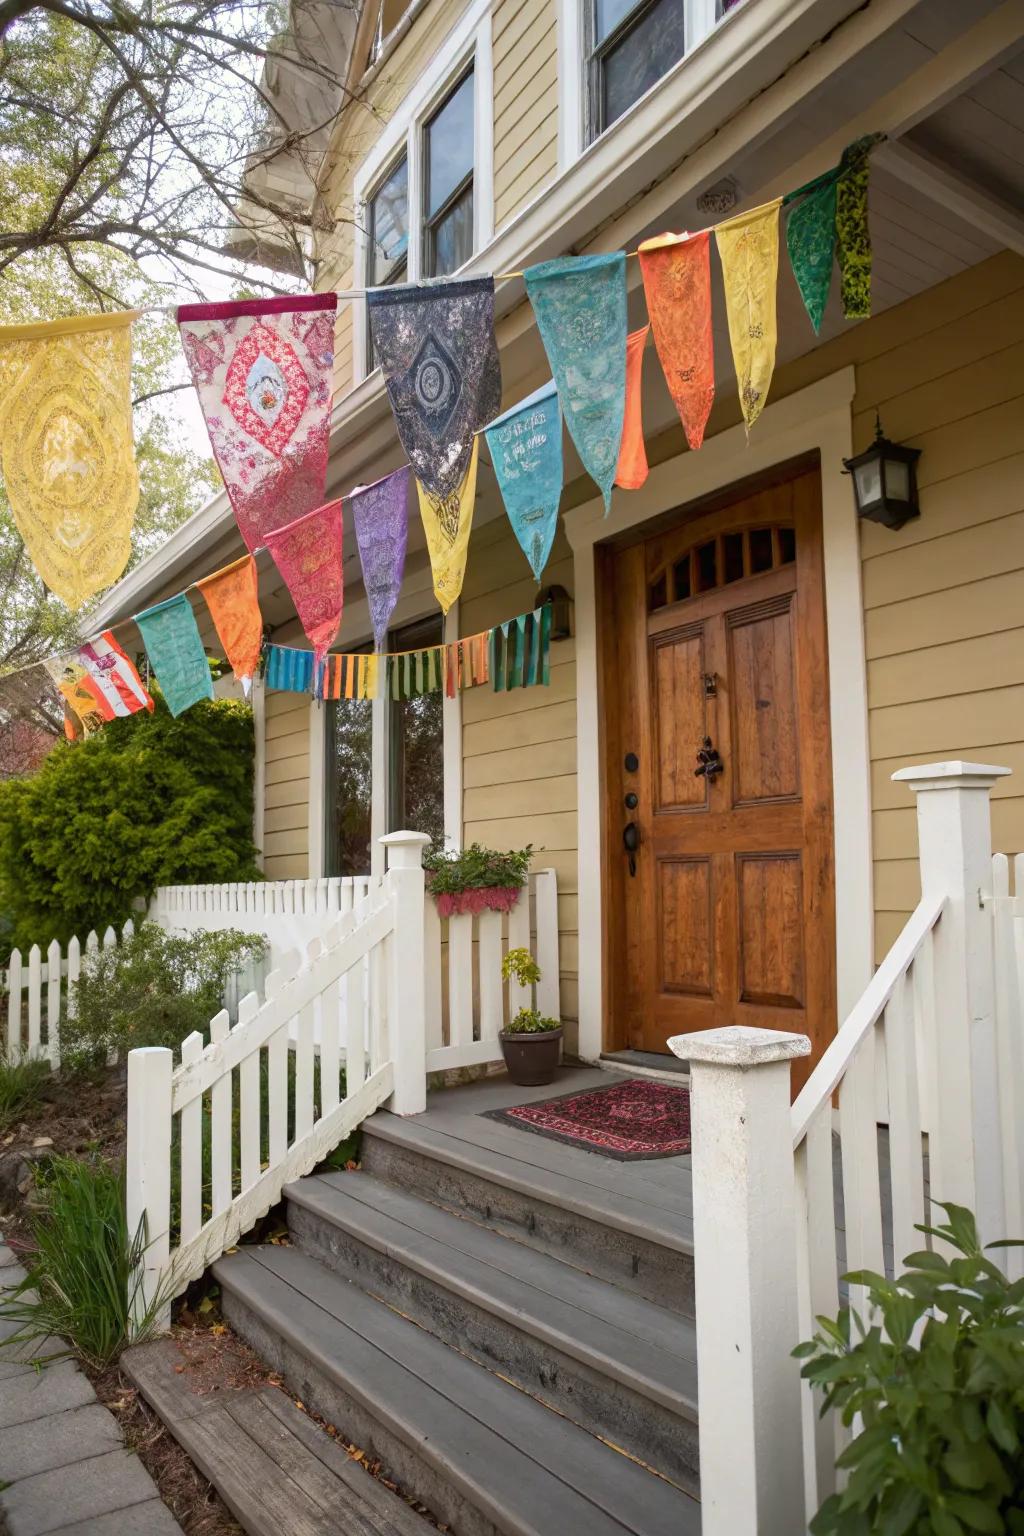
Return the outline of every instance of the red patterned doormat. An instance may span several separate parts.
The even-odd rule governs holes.
[[[691,1152],[689,1089],[645,1080],[629,1080],[611,1085],[499,1110],[485,1111],[485,1116],[536,1134],[623,1161],[671,1157]]]

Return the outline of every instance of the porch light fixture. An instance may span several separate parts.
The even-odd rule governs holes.
[[[860,518],[876,521],[893,530],[899,529],[908,521],[920,515],[916,478],[916,462],[920,455],[920,450],[895,444],[883,435],[880,420],[876,413],[876,433],[874,442],[864,453],[844,461],[844,472],[852,475],[857,512]]]
[[[570,638],[572,634],[572,600],[566,589],[560,585],[554,585],[537,592],[534,605],[537,609],[548,602],[552,608],[550,637],[552,641]]]

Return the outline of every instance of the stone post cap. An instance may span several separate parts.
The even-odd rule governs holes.
[[[811,1040],[805,1035],[776,1030],[735,1025],[684,1034],[669,1039],[668,1046],[677,1057],[692,1062],[747,1068],[788,1060],[811,1054]]]
[[[901,768],[891,776],[893,782],[905,783],[915,792],[945,789],[966,788],[988,789],[992,787],[998,779],[1011,773],[1011,769],[999,766],[955,760]]]
[[[400,830],[382,836],[379,841],[386,851],[388,868],[414,868],[421,866],[423,849],[431,842],[430,836],[425,833],[406,830]]]

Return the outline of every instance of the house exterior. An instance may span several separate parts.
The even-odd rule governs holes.
[[[1024,582],[1024,213],[1024,7],[1019,0],[739,0],[643,0],[633,8],[574,0],[386,0],[362,5],[352,39],[342,38],[351,95],[326,146],[315,195],[336,223],[318,246],[318,286],[357,293],[339,301],[328,496],[374,481],[404,462],[381,375],[369,351],[364,288],[458,271],[499,273],[496,312],[506,408],[550,374],[520,275],[524,267],[555,255],[627,249],[663,230],[697,229],[795,188],[831,167],[854,138],[882,132],[871,170],[872,318],[845,322],[834,289],[816,338],[784,255],[779,266],[779,351],[767,407],[747,438],[737,399],[717,261],[714,265],[716,399],[702,449],[689,451],[652,347],[645,357],[643,415],[650,476],[639,491],[616,490],[609,517],[568,444],[562,522],[543,582],[571,595],[571,636],[553,641],[549,688],[392,703],[325,703],[256,687],[258,841],[268,881],[381,874],[380,835],[404,826],[506,849],[531,843],[556,875],[561,1009],[570,1048],[585,1060],[628,1048],[665,1053],[669,1036],[736,1022],[809,1034],[817,1058],[904,926],[919,897],[915,810],[894,771],[932,758],[982,759],[1015,769],[993,792],[995,847],[1024,847],[1024,651],[1019,643]],[[511,532],[493,474],[482,467],[463,595],[442,622],[418,520],[412,519],[405,583],[393,621],[394,648],[466,636],[533,606],[538,589]],[[105,596],[96,622],[117,622],[244,552],[226,497],[219,495]],[[920,515],[897,531],[859,520],[843,461],[869,446],[878,415],[889,439],[917,448]],[[346,519],[346,607],[337,649],[356,650],[371,640],[354,539]],[[304,643],[288,594],[266,554],[260,556],[260,601],[277,643]],[[646,320],[638,263],[629,262],[630,329]],[[706,737],[725,765],[716,777],[694,775]],[[634,875],[623,833],[638,829]]]

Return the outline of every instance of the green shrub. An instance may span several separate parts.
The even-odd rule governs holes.
[[[25,1280],[0,1301],[0,1320],[15,1323],[16,1331],[5,1340],[10,1345],[62,1335],[91,1366],[101,1370],[115,1358],[127,1342],[132,1309],[137,1291],[137,1264],[146,1246],[142,1233],[129,1234],[126,1217],[124,1174],[102,1163],[55,1156],[36,1177],[44,1207],[32,1223],[33,1250]],[[136,1333],[139,1339],[152,1329],[158,1308],[154,1305]],[[0,1343],[0,1362],[5,1347]]]
[[[268,949],[265,939],[231,930],[185,934],[168,933],[155,923],[145,922],[118,948],[98,950],[85,958],[77,990],[75,1013],[61,1024],[62,1063],[72,1070],[104,1061],[110,1049],[125,1052],[138,1046],[166,1046],[177,1052],[183,1039],[195,1029],[207,1038],[210,1019],[221,1009],[228,980],[244,963],[261,959]]]
[[[511,1019],[506,1027],[506,1032],[514,1034],[526,1034],[544,1032],[560,1028],[560,1020],[541,1015],[536,1009],[523,1008]]]
[[[450,850],[434,845],[424,851],[423,862],[430,891],[435,895],[461,892],[474,889],[503,888],[521,888],[527,881],[533,851],[532,844],[523,849],[504,852],[483,848],[480,844],[474,843],[462,850]]]
[[[845,1490],[827,1499],[810,1525],[816,1536],[968,1536],[972,1532],[1024,1534],[1024,1281],[1011,1282],[980,1247],[973,1215],[962,1207],[937,1202],[947,1212],[947,1224],[917,1229],[941,1238],[961,1256],[949,1259],[927,1250],[906,1257],[906,1272],[892,1282],[872,1272],[853,1272],[846,1279],[866,1286],[873,1309],[869,1324],[846,1308],[835,1321],[818,1317],[821,1332],[794,1352],[806,1360],[801,1374],[825,1393],[822,1413],[837,1410],[848,1427],[859,1414],[863,1427],[838,1459],[849,1475]]]
[[[48,1062],[35,1060],[9,1061],[0,1056],[0,1136],[39,1099],[43,1083],[51,1076]]]
[[[44,948],[55,936],[62,942],[128,919],[135,896],[149,897],[159,884],[215,883],[259,879],[251,833],[253,809],[253,733],[250,707],[234,700],[203,701],[174,720],[155,688],[156,712],[114,720],[84,742],[56,747],[34,776],[0,782],[0,910],[11,916],[14,944],[24,948],[38,941]]]

